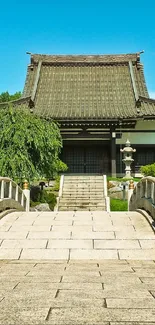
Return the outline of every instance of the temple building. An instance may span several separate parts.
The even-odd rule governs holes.
[[[136,151],[134,158],[134,164],[131,169],[136,173],[141,165],[155,162],[155,100],[149,98],[144,76],[143,65],[140,60],[140,53],[132,53],[134,54],[110,55],[49,55],[31,54],[25,85],[22,97],[13,104],[18,105],[24,105],[30,109],[33,113],[46,118],[55,120],[59,123],[63,140],[62,160],[67,164],[69,173],[97,173],[113,175],[121,175],[124,169],[122,162],[122,155],[120,151],[128,138]]]

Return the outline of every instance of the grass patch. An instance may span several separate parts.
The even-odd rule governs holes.
[[[125,201],[118,199],[110,198],[110,210],[113,211],[128,211],[128,202],[126,199]]]
[[[127,179],[119,178],[115,177],[107,176],[107,181],[115,181],[122,182],[127,181],[132,179]],[[139,182],[142,178],[133,177],[132,180],[135,182]]]

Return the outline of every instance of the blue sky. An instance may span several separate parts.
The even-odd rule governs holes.
[[[75,1],[68,0],[64,1],[42,0],[13,1],[9,0],[1,2],[0,37],[0,93],[7,90],[12,93],[23,89],[25,80],[27,65],[29,62],[29,55],[25,55],[27,50],[33,53],[56,54],[96,54],[127,53],[138,52],[144,49],[145,53],[141,55],[141,60],[144,64],[145,75],[148,89],[151,95],[155,98],[155,71],[154,67],[155,57],[155,21],[154,17],[155,11],[155,0],[113,0],[109,1],[99,0],[81,0]]]

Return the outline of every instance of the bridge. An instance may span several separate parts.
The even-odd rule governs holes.
[[[5,178],[0,178],[0,202],[2,207],[11,200],[16,202],[21,211],[17,210],[4,216],[0,221],[0,324],[55,324],[60,325],[65,324],[88,325],[92,324],[105,325],[132,325],[155,324],[155,236],[154,232],[155,178],[147,177],[141,180],[134,189],[130,199],[128,212],[94,211],[76,211],[30,212],[26,210],[27,197],[22,190],[10,180]],[[12,202],[11,208],[17,208]]]

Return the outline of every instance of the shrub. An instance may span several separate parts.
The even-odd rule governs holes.
[[[127,211],[128,209],[128,202],[127,200],[123,201],[124,200],[110,198],[110,210],[113,211]]]
[[[140,168],[141,173],[145,175],[146,176],[150,176],[155,177],[155,163],[152,164],[143,166]]]
[[[38,187],[40,186],[33,186],[32,185],[30,194],[31,202],[31,207],[33,207],[41,203],[48,203],[51,210],[54,210],[54,207],[56,203],[56,198],[55,194],[51,192],[47,192],[46,190],[42,190]]]

